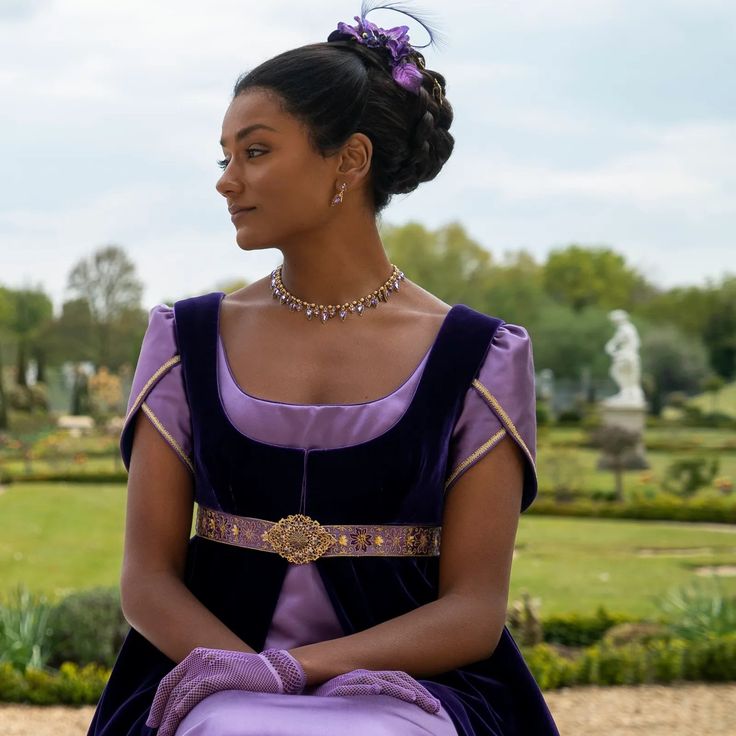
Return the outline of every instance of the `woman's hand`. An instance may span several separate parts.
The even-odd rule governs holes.
[[[197,647],[162,679],[156,692],[146,724],[150,727],[158,727],[157,736],[173,736],[179,724],[192,708],[205,698],[217,691],[235,689],[255,692],[297,694],[302,692],[306,683],[306,674],[298,661],[284,649],[268,649],[258,654],[227,650]]]
[[[442,703],[435,697],[420,683],[403,671],[375,671],[364,669],[357,669],[347,673],[339,675],[323,683],[312,692],[313,695],[324,696],[383,694],[409,702],[413,702],[429,713],[437,713],[440,709]]]

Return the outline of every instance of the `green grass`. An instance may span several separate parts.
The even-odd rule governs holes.
[[[716,531],[708,525],[688,525],[665,522],[550,518],[521,515],[512,575],[511,599],[519,597],[522,587],[542,600],[541,615],[569,612],[593,612],[600,603],[612,610],[647,616],[655,612],[652,595],[665,592],[669,587],[693,579],[692,564],[736,564],[736,530]],[[125,512],[125,488],[124,484],[90,485],[28,483],[10,485],[0,496],[0,518],[3,522],[3,532],[0,536],[0,596],[21,582],[54,600],[72,590],[101,585],[118,586],[122,556]],[[709,548],[697,557],[639,557],[636,551],[641,547]],[[736,578],[723,578],[724,587],[736,594]]]
[[[3,522],[3,533],[0,537],[0,572],[1,588],[8,589],[22,581],[31,589],[45,592],[53,601],[70,590],[98,585],[116,585],[119,578],[122,551],[125,504],[125,486],[121,484],[95,485],[57,483],[41,484],[30,483],[8,485],[0,498],[0,517]]]
[[[541,616],[569,612],[592,612],[600,603],[610,610],[645,616],[657,612],[653,597],[666,593],[669,588],[700,578],[692,572],[695,565],[725,564],[736,565],[736,528],[704,524],[682,524],[674,522],[527,517],[521,516],[512,571],[511,598],[518,597],[522,588],[541,600]],[[667,548],[701,550],[700,555],[680,556],[674,553],[643,557],[639,554],[640,548]],[[729,593],[736,594],[736,578],[719,579]]]
[[[717,394],[715,401],[715,409],[720,412],[736,417],[736,381],[725,385],[723,389]],[[705,412],[711,412],[714,408],[714,402],[713,395],[705,392],[688,400],[688,403],[695,405]]]

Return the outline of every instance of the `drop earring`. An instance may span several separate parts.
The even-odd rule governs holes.
[[[347,186],[347,185],[344,181],[340,186],[340,190],[333,198],[330,206],[334,206],[338,204],[341,204],[343,200],[343,196]]]

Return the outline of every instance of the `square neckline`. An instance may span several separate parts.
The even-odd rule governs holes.
[[[431,344],[419,362],[408,376],[402,382],[398,387],[389,393],[376,399],[361,402],[345,403],[309,403],[309,404],[278,401],[264,398],[253,395],[244,390],[237,381],[231,367],[225,346],[221,336],[220,327],[221,304],[227,292],[220,291],[221,296],[217,305],[216,335],[217,341],[216,362],[220,352],[223,356],[225,366],[234,387],[246,398],[258,402],[296,409],[309,409],[317,407],[343,408],[358,407],[377,404],[392,398],[412,381],[425,364],[436,346],[451,313],[458,305],[451,305],[450,309],[446,312]],[[218,372],[216,367],[216,379],[218,386],[218,394],[221,390]]]

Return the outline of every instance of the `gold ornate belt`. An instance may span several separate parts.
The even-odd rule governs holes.
[[[295,514],[284,517],[277,522],[273,522],[252,517],[238,516],[198,505],[195,534],[208,539],[247,548],[277,553],[294,564],[304,564],[325,556],[438,556],[440,552],[441,527],[389,525],[323,525],[306,515]]]

